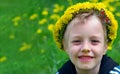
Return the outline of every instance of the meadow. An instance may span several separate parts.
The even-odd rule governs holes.
[[[102,2],[109,7],[109,8],[115,15],[115,16],[118,21],[119,24],[120,22],[120,1],[118,0],[0,0],[0,74],[55,74],[60,67],[61,67],[63,63],[67,61],[68,59],[67,55],[62,51],[57,48],[52,36],[52,34],[55,22],[57,21],[64,12],[65,9],[69,6],[78,2],[90,1],[91,2]],[[120,29],[118,29],[118,36],[113,45],[113,49],[112,50],[108,50],[107,55],[114,59],[114,60],[120,64],[120,54],[119,56],[120,50]]]

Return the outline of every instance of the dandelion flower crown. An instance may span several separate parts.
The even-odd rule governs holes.
[[[71,20],[75,17],[76,14],[84,12],[91,10],[99,12],[98,13],[98,17],[102,20],[102,24],[103,23],[107,26],[106,31],[107,29],[107,34],[108,44],[107,42],[108,46],[108,49],[112,49],[112,46],[113,42],[115,39],[117,35],[117,31],[118,25],[117,20],[115,19],[113,14],[109,11],[108,11],[104,5],[105,4],[99,3],[93,3],[85,2],[83,3],[79,3],[75,5],[71,6],[64,12],[63,16],[61,16],[61,18],[56,22],[53,34],[54,39],[57,45],[60,49],[63,49],[62,41],[64,34],[65,31],[67,26]]]

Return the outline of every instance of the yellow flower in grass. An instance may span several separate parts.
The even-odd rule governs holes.
[[[19,16],[17,16],[11,20],[14,22],[17,22],[21,20],[21,17]]]
[[[37,22],[41,25],[45,24],[47,21],[47,20],[48,19],[44,18],[38,21],[40,22]]]
[[[49,24],[48,26],[48,30],[52,32],[53,32],[54,26],[53,24]]]
[[[14,22],[14,26],[18,26],[19,25],[18,22]]]
[[[38,34],[42,33],[42,31],[43,30],[39,29],[35,32]]]
[[[120,12],[118,12],[117,11],[116,16],[120,17]]]
[[[116,8],[112,6],[109,6],[109,10],[113,12],[117,9]]]
[[[101,2],[103,3],[108,7],[110,11],[114,12],[114,11],[117,9],[109,4],[115,1],[116,0],[105,0]]]
[[[56,20],[60,19],[60,16],[57,14],[53,14],[49,17],[51,18],[49,19]]]
[[[18,22],[22,19],[21,18],[20,16],[17,16],[12,19],[13,23],[14,26],[18,26]]]
[[[38,16],[38,15],[39,14],[35,13],[31,15],[29,19],[32,20],[36,19]]]
[[[47,16],[48,14],[48,10],[46,9],[45,8],[42,12],[43,17],[44,16]]]
[[[70,5],[74,5],[73,4],[72,0],[67,0]]]
[[[7,57],[5,56],[1,57],[0,58],[0,62],[3,62],[7,60]]]
[[[24,43],[23,42],[22,47],[20,47],[19,51],[23,51],[27,50],[31,48],[31,44]]]
[[[12,33],[9,37],[10,39],[14,39],[15,37],[14,33],[13,35]]]
[[[64,6],[60,6],[59,4],[55,4],[54,7],[53,12],[56,13],[60,12],[61,11],[64,9]]]

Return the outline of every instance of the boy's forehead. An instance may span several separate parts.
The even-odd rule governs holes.
[[[76,23],[72,23],[70,24],[68,29],[67,30],[69,31],[66,31],[72,34],[81,34],[79,33],[83,34],[85,33],[88,34],[93,34],[91,33],[95,34],[100,33],[104,33],[102,26],[102,23],[97,19],[95,18],[97,17],[91,17],[91,18],[87,20],[83,23],[78,23],[80,22]],[[75,22],[74,20],[73,22]]]
[[[78,18],[74,18],[68,25],[67,28],[71,30],[72,28],[77,28],[79,27],[76,25],[80,25],[80,27],[84,27],[84,26],[87,28],[97,26],[103,26],[100,20],[97,16],[93,15],[88,18],[84,19],[81,21],[82,20]],[[85,26],[86,24],[88,26]],[[76,27],[76,26],[77,26],[78,27]]]

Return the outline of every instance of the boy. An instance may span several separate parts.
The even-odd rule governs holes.
[[[115,38],[116,38],[117,30],[117,26],[118,26],[117,22],[111,12],[106,9],[102,3],[92,3],[87,2],[83,3],[79,3],[70,7],[66,10],[64,14],[57,22],[55,26],[54,33],[54,37],[57,44],[59,48],[64,50],[68,55],[70,59],[70,60],[66,62],[63,66],[57,73],[58,74],[110,74],[119,74],[120,72],[120,66],[110,58],[105,55],[107,51],[107,49],[111,49],[112,48],[112,44]]]

